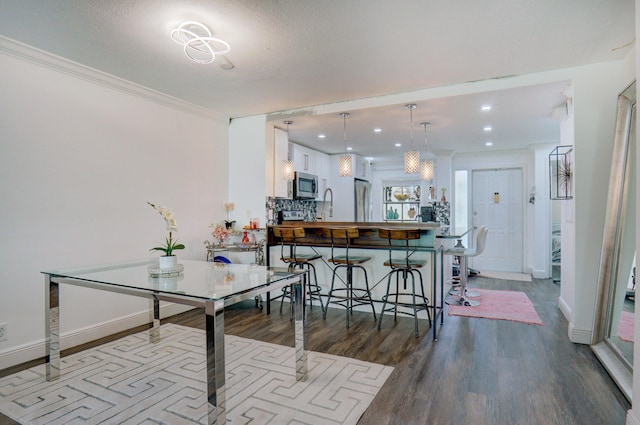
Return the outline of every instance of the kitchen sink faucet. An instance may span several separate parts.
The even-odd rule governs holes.
[[[320,219],[325,222],[325,217],[326,201],[327,193],[329,192],[331,196],[330,197],[329,217],[333,217],[333,193],[331,188],[327,187],[324,191],[323,196],[323,204]]]

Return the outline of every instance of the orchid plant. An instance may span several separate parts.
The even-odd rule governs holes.
[[[233,234],[233,230],[221,225],[220,223],[209,225],[214,228],[211,233],[213,237],[217,240],[218,246],[222,246],[227,238]]]
[[[168,235],[165,239],[164,245],[152,248],[150,251],[161,251],[167,256],[172,256],[174,250],[185,249],[185,245],[172,238],[172,233],[178,230],[177,227],[177,223],[171,210],[163,206],[157,206],[147,201],[148,204],[152,207],[162,216],[166,223],[166,228]]]
[[[225,225],[228,229],[232,228],[234,223],[235,223],[235,220],[230,220],[230,212],[233,211],[234,207],[234,203],[225,203],[223,206],[224,210],[226,211],[226,215],[227,217],[225,221]]]

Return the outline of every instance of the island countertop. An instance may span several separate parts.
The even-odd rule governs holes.
[[[388,248],[389,244],[387,239],[380,238],[378,234],[378,229],[382,228],[399,229],[419,229],[421,234],[420,239],[410,241],[410,245],[418,249],[422,248],[431,249],[435,246],[435,239],[436,229],[440,228],[440,222],[404,222],[400,223],[386,222],[334,222],[330,221],[306,222],[292,221],[294,222],[285,222],[279,226],[267,226],[267,245],[272,246],[277,245],[281,242],[273,235],[273,227],[283,226],[284,227],[301,227],[305,229],[305,237],[296,241],[299,246],[331,246],[331,240],[324,236],[323,230],[327,228],[340,227],[356,227],[359,231],[359,237],[351,241],[351,247],[355,248],[372,249],[379,249]],[[399,246],[403,245],[402,241],[393,241],[393,244]]]

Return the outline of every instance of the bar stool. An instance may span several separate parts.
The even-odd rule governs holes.
[[[388,240],[389,250],[389,259],[383,264],[391,269],[388,275],[386,295],[382,297],[383,304],[378,321],[378,329],[381,329],[381,324],[385,311],[394,311],[394,321],[398,313],[414,317],[416,339],[419,335],[418,326],[418,311],[426,310],[430,326],[432,326],[431,316],[429,310],[429,300],[425,294],[422,275],[419,269],[427,263],[425,259],[412,259],[413,250],[410,249],[410,241],[420,239],[420,231],[416,228],[409,229],[379,229],[379,237]],[[402,258],[393,258],[393,251],[399,248],[403,246],[405,254]],[[396,285],[395,292],[390,292],[392,275],[396,275]],[[421,294],[416,293],[415,273],[419,278]],[[411,291],[407,293],[407,279],[411,275]],[[400,276],[403,281],[403,291],[401,292],[399,286]],[[413,311],[399,311],[398,307],[408,308]],[[405,242],[394,244],[393,241]],[[385,308],[388,303],[391,307]]]
[[[320,302],[321,308],[324,312],[324,308],[320,294],[321,289],[318,284],[315,266],[310,262],[322,258],[322,255],[314,253],[299,253],[297,247],[298,240],[305,237],[305,230],[301,227],[286,227],[273,227],[273,233],[275,237],[279,239],[281,248],[281,260],[288,265],[289,270],[296,268],[305,269],[313,272],[313,284],[311,281],[311,275],[303,277],[306,281],[308,298],[311,309],[315,298]],[[282,293],[281,298],[280,311],[282,314],[283,302],[285,298],[291,299],[290,287],[286,286],[282,288]],[[289,248],[289,253],[285,255],[285,245]],[[293,314],[293,309],[290,313]]]
[[[460,262],[459,269],[459,283],[460,289],[456,292],[452,292],[445,298],[445,302],[450,305],[467,306],[475,307],[480,305],[479,301],[469,299],[469,297],[479,295],[479,293],[472,293],[467,289],[468,277],[468,258],[480,255],[484,250],[486,244],[486,240],[488,232],[488,228],[483,225],[478,229],[475,249],[453,248],[446,250],[444,254],[457,256]]]
[[[348,329],[350,325],[350,314],[353,310],[353,307],[367,304],[371,305],[374,321],[376,320],[375,308],[371,296],[366,269],[361,265],[372,258],[371,257],[350,255],[349,252],[350,245],[352,240],[359,237],[359,228],[347,227],[339,228],[327,228],[323,229],[324,236],[331,239],[331,257],[328,261],[334,264],[331,286],[323,315],[325,320],[327,312],[330,303],[337,304],[346,308],[346,328]],[[364,275],[365,288],[353,288],[353,269],[361,269]],[[342,288],[335,288],[335,279],[337,274],[340,269],[346,269],[346,287]],[[344,255],[336,255],[336,243],[340,246],[344,246]]]

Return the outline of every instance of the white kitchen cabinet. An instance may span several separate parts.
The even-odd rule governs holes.
[[[317,155],[319,152],[297,144],[292,144],[293,152],[293,159],[296,171],[303,172],[318,175]]]
[[[282,167],[283,161],[289,159],[289,146],[288,135],[286,131],[274,127],[274,153],[273,176],[273,196],[280,198],[287,198],[291,197],[291,190],[292,186],[290,182],[282,178]]]
[[[316,164],[318,165],[318,179],[319,183],[318,200],[322,200],[324,192],[327,188],[331,187],[331,171],[331,157],[327,154],[322,153],[318,152]]]
[[[353,160],[355,163],[355,170],[354,177],[366,180],[370,180],[370,165],[369,161],[365,158],[357,155],[353,155]]]
[[[318,176],[318,196],[317,200],[322,200],[325,189],[331,186],[331,157],[327,154],[297,144],[291,143],[291,150],[296,172],[304,172]]]

